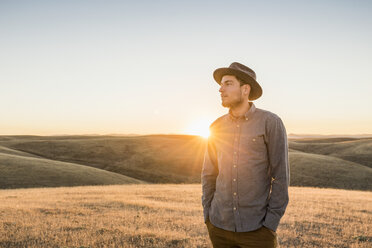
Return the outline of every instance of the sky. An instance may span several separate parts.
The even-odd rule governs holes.
[[[37,135],[86,134],[178,134],[191,133],[200,128],[207,128],[214,120],[229,111],[221,105],[218,85],[213,79],[213,70],[222,67],[227,67],[233,62],[240,62],[253,69],[263,90],[262,97],[254,101],[256,107],[273,112],[283,120],[288,133],[303,134],[372,134],[372,14],[372,1],[162,1],[155,1],[0,1],[0,135],[32,134]]]

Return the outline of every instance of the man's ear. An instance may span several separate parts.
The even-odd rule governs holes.
[[[246,84],[245,89],[244,93],[245,92],[247,94],[249,94],[251,89],[250,85],[248,84]]]

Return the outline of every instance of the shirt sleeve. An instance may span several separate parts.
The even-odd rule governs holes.
[[[275,116],[276,117],[269,120],[266,127],[267,137],[266,141],[270,166],[271,181],[272,181],[270,198],[265,219],[263,225],[276,232],[280,220],[284,213],[289,201],[288,190],[290,178],[288,156],[288,144],[286,130],[282,121],[279,117]]]
[[[216,178],[218,174],[218,169],[215,145],[213,141],[213,132],[211,128],[211,134],[208,140],[204,158],[204,160],[201,177],[202,187],[202,201],[204,217],[204,222],[206,222],[209,217],[209,211],[214,194],[216,187]]]

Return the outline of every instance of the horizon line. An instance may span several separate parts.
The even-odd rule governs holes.
[[[107,133],[103,134],[93,133],[83,133],[81,134],[51,134],[47,135],[37,134],[0,134],[0,136],[40,136],[44,137],[63,136],[138,136],[159,135],[178,135],[197,136],[201,136],[199,135],[183,133],[147,133],[143,134],[133,133]],[[286,137],[294,136],[305,136],[312,137],[316,136],[325,137],[351,137],[355,136],[360,137],[372,137],[372,133],[368,133],[346,134],[330,134],[308,133],[290,133],[286,135],[288,136]]]

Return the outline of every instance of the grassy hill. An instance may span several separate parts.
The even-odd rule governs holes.
[[[305,153],[297,151],[294,151],[290,153],[291,184],[293,186],[307,186],[329,188],[355,189],[364,190],[371,190],[372,169],[368,167],[352,162],[329,156],[315,154]]]
[[[0,152],[48,159],[59,162],[65,162],[87,166],[124,175],[128,177],[152,183],[199,183],[205,148],[205,140],[197,136],[179,135],[150,135],[146,136],[71,136],[0,136]],[[326,140],[318,139],[291,140],[289,144],[290,152],[289,156],[291,169],[291,185],[325,187],[366,190],[372,190],[372,168],[367,167],[372,159],[372,139],[328,138]]]
[[[13,149],[2,146],[0,146],[0,154],[5,154],[16,155],[28,157],[40,157],[29,153],[20,151]]]
[[[49,187],[70,186],[93,185],[127,184],[132,183],[143,183],[142,181],[119,174],[86,166],[70,163],[57,161],[29,156],[26,156],[21,153],[13,152],[9,149],[0,148],[0,189],[9,188]]]
[[[323,140],[319,139],[310,139],[290,141],[289,145],[293,149],[304,152],[308,153],[312,153],[326,155],[339,158],[361,164],[372,168],[372,138],[364,138],[358,139],[344,138],[346,139],[338,138],[328,139]]]
[[[29,137],[16,137],[13,139],[8,138],[4,143],[0,141],[0,145],[6,146],[35,155],[54,160],[69,162],[86,165],[105,170],[114,172],[142,180],[155,183],[174,183],[187,182],[189,183],[200,182],[200,172],[205,150],[205,141],[201,138],[197,136],[175,135],[153,135],[149,136],[119,137],[102,136],[90,137],[58,137],[54,139],[51,137],[27,138]]]
[[[5,190],[0,190],[0,247],[109,247],[145,248],[160,247],[181,248],[212,247],[204,224],[200,197],[201,184],[186,185],[182,184],[174,185],[138,185],[95,186]],[[290,200],[286,211],[277,230],[278,238],[281,247],[300,247],[304,248],[317,247],[356,247],[363,248],[372,247],[372,192],[296,187],[289,187]]]

